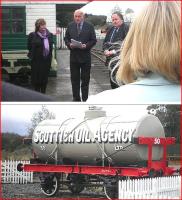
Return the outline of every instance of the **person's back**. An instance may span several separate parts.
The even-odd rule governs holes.
[[[97,95],[94,95],[89,97],[87,102],[89,103],[108,104],[112,103],[115,104],[144,104],[153,103],[160,104],[164,103],[168,104],[169,103],[179,104],[181,103],[181,99],[180,92],[181,89],[179,84],[172,83],[167,80],[156,74],[149,74],[148,76],[144,78],[133,83],[121,86],[119,88],[102,92]]]

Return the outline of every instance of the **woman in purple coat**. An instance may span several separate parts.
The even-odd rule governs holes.
[[[31,80],[33,88],[37,91],[45,94],[48,81],[48,77],[51,65],[52,56],[53,40],[53,34],[49,32],[47,28],[46,27],[46,22],[43,18],[36,20],[35,25],[35,32],[31,32],[28,37],[28,51],[29,49],[28,57],[30,58],[31,62]]]

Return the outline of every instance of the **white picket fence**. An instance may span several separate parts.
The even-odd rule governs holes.
[[[7,160],[9,161],[4,160],[6,161],[1,161],[1,175],[2,183],[16,183],[20,184],[33,183],[33,173],[31,172],[19,172],[17,171],[17,167],[18,163],[27,164],[31,163],[29,162],[31,161],[17,161]]]
[[[149,178],[131,180],[119,181],[119,199],[181,199],[181,176],[171,176],[169,177]]]
[[[64,40],[66,29],[67,28],[57,28],[56,39],[56,45],[57,49],[61,48],[63,49],[67,49],[67,45],[66,47]],[[101,30],[99,29],[100,30],[95,30],[97,40],[98,39],[104,39],[105,35],[101,34]]]
[[[57,44],[56,45],[57,49],[62,48],[63,49],[67,49],[67,46],[65,44],[64,39],[66,31],[66,28],[60,28],[57,30],[59,30],[56,35],[56,40]]]

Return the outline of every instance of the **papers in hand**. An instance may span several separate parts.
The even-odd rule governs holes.
[[[82,43],[79,41],[72,39],[71,38],[71,42],[75,47],[80,48],[82,48]]]

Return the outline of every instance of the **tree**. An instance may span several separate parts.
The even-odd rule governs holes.
[[[135,12],[131,9],[131,8],[127,8],[125,12],[125,14],[130,14]]]
[[[120,8],[118,4],[117,3],[111,11],[111,14],[115,12],[118,12],[122,14],[123,13],[121,8]]]
[[[21,147],[22,145],[23,147],[23,136],[21,136],[15,133],[2,133],[2,150],[5,150],[7,152],[12,152],[17,149]]]
[[[125,12],[125,22],[129,24],[133,21],[134,17],[134,12],[131,8],[127,8]]]
[[[45,105],[42,105],[41,110],[33,114],[32,118],[31,119],[31,124],[29,128],[28,126],[28,132],[29,136],[32,136],[34,130],[37,125],[42,121],[48,119],[55,119],[55,114],[49,111]]]
[[[5,132],[6,133],[2,133],[2,150],[1,148],[2,154],[2,159],[5,160],[16,160],[28,158],[28,157],[30,154],[29,146],[24,145],[23,142],[23,136],[21,136],[15,133]]]
[[[171,137],[175,137],[178,143],[180,142],[180,113],[181,115],[180,109],[180,105],[151,105],[147,107],[147,109],[149,114],[152,114],[159,118],[164,128],[166,136]]]
[[[104,25],[105,23],[106,25],[106,21],[107,17],[103,15],[97,15],[87,14],[86,17],[86,21],[87,21],[93,24],[94,26],[98,26],[99,27]]]
[[[73,20],[73,15],[72,11],[68,11],[70,12],[66,11],[62,10],[62,11],[58,13],[56,17],[59,22],[59,26],[62,27],[67,27],[69,23]]]

